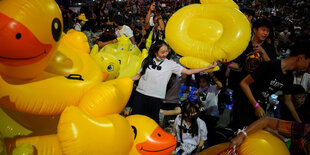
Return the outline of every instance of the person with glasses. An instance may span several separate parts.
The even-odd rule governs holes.
[[[172,60],[169,60],[169,49],[167,43],[161,40],[157,40],[152,44],[147,57],[143,60],[142,65],[137,75],[131,77],[134,81],[139,80],[138,87],[137,85],[135,96],[134,95],[132,114],[140,114],[145,115],[153,119],[159,124],[159,118],[160,106],[165,98],[167,85],[171,75],[173,73],[179,76],[182,74],[188,75],[198,73],[216,67],[217,63],[218,62],[214,62],[208,66],[203,68],[193,69],[187,69],[183,67],[179,64]]]
[[[176,118],[174,122],[173,130],[176,135],[177,143],[176,153],[180,155],[186,155],[195,154],[199,153],[204,145],[204,143],[207,139],[207,135],[208,133],[205,122],[198,117],[198,111],[197,104],[192,102],[184,102],[182,106],[181,107],[181,114],[179,114]]]

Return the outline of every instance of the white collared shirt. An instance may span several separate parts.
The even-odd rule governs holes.
[[[138,85],[136,89],[139,93],[149,96],[158,98],[163,99],[165,98],[166,92],[167,84],[173,72],[174,73],[181,77],[181,74],[183,67],[172,60],[165,59],[162,63],[158,62],[157,62],[154,57],[153,61],[155,61],[156,65],[160,64],[161,68],[161,70],[157,70],[157,68],[153,69],[151,65],[146,69],[145,73],[140,79]],[[142,69],[141,67],[138,73],[140,74],[140,73]]]

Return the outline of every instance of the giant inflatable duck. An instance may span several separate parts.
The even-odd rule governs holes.
[[[101,67],[103,72],[105,72],[109,73],[109,75],[108,80],[116,78],[126,77],[130,77],[136,75],[141,66],[142,61],[146,58],[148,53],[146,49],[145,49],[141,52],[137,46],[133,45],[129,42],[129,38],[124,36],[125,35],[120,35],[122,36],[117,38],[118,42],[113,44],[109,44],[105,46],[99,51],[98,47],[94,46],[90,54]],[[115,58],[119,63],[115,63]],[[112,68],[108,66],[113,66],[113,70]]]
[[[226,59],[228,62],[238,57],[246,48],[250,40],[251,32],[251,27],[249,22],[243,13],[239,11],[238,5],[231,0],[200,0],[201,4],[192,4],[182,8],[175,12],[169,20],[166,27],[166,40],[175,52],[183,56],[180,60],[181,63],[187,67],[192,68],[201,68],[208,65],[214,61]],[[213,71],[219,69],[217,66]]]
[[[80,33],[72,32],[62,36],[62,20],[60,10],[54,0],[1,0],[0,5],[0,41],[3,45],[0,51],[0,135],[3,134],[4,140],[0,137],[0,153],[5,152],[9,154],[24,154],[31,151],[41,154],[112,154],[128,154],[133,148],[135,134],[128,120],[120,115],[130,96],[133,82],[130,78],[121,78],[104,82],[107,76],[89,55],[87,41]],[[81,36],[80,40],[71,36]],[[163,144],[166,140],[162,139]]]

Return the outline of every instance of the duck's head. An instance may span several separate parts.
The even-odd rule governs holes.
[[[1,45],[0,54],[0,75],[14,79],[33,79],[44,70],[57,49],[62,32],[62,17],[61,12],[57,4],[54,0],[11,0],[0,0],[0,41]]]
[[[121,60],[120,60],[113,55],[113,54],[105,52],[100,52],[98,51],[99,49],[98,45],[94,45],[90,53],[91,57],[95,60],[100,67],[102,72],[108,74],[108,76],[106,80],[110,80],[115,79],[118,77],[120,69],[120,64]]]
[[[134,144],[131,150],[130,155],[143,154],[156,154],[165,155],[165,154],[169,155],[175,149],[176,145],[176,140],[174,136],[170,134],[169,134],[162,129],[160,127],[155,121],[148,117],[141,115],[132,115],[126,118],[129,122],[133,129],[135,134],[135,137]]]

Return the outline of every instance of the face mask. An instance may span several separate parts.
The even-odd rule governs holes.
[[[299,35],[301,33],[299,32],[295,32],[296,35]]]
[[[158,57],[156,57],[159,61],[163,61],[164,60]]]

